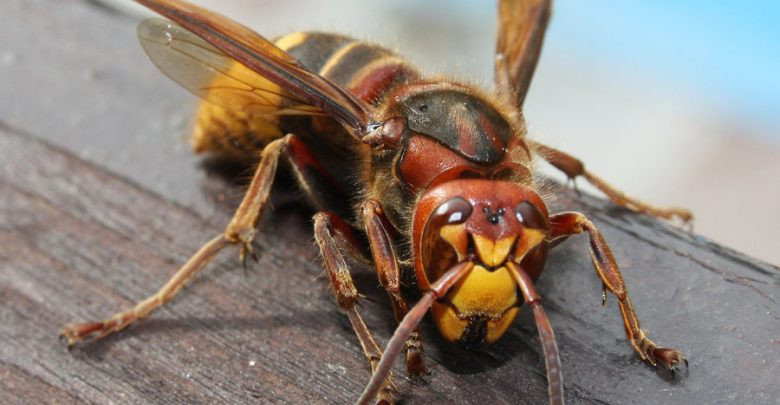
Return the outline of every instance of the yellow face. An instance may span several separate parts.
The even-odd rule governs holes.
[[[435,302],[432,308],[433,317],[443,337],[448,341],[469,344],[493,343],[503,335],[514,319],[522,302],[522,296],[518,290],[516,282],[505,264],[509,259],[519,264],[528,252],[544,240],[546,234],[540,229],[522,229],[521,235],[513,234],[494,240],[490,237],[468,232],[465,224],[443,226],[439,233],[441,238],[448,243],[457,254],[457,261],[470,260],[475,262],[475,266],[462,280],[458,282],[442,300]],[[436,278],[441,274],[431,274]],[[445,269],[438,265],[436,269]],[[469,252],[470,245],[474,252]]]
[[[483,179],[458,179],[445,182],[430,189],[419,199],[413,221],[415,270],[420,288],[426,290],[456,267],[467,262],[473,264],[447,291],[445,295],[435,300],[432,305],[432,315],[444,339],[470,346],[495,342],[504,334],[516,316],[524,300],[518,284],[516,271],[521,271],[535,281],[540,274],[546,258],[548,233],[550,228],[547,210],[543,201],[531,188],[514,182]]]

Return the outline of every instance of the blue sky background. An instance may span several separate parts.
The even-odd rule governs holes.
[[[713,1],[697,0],[675,1],[668,0],[652,1],[602,0],[598,2],[565,0],[556,3],[554,13],[555,29],[548,32],[548,44],[556,43],[557,38],[566,38],[568,48],[587,53],[588,57],[603,60],[593,60],[594,64],[622,64],[615,67],[672,81],[671,86],[683,86],[706,99],[719,109],[729,109],[737,118],[751,120],[753,124],[766,125],[773,129],[768,134],[776,141],[780,141],[780,43],[780,1],[765,0],[747,1]]]
[[[780,143],[780,0],[719,1],[715,0],[554,0],[552,28],[547,31],[543,58],[556,57],[589,62],[590,67],[612,74],[625,74],[648,83],[663,83],[681,94],[694,96],[698,105],[713,112],[719,117],[753,130],[747,132],[760,134]],[[306,23],[285,18],[281,32],[315,27],[329,31],[341,31],[354,34],[348,27],[369,25],[368,39],[374,39],[383,27],[397,31],[398,25],[389,25],[383,18],[389,12],[401,13],[394,17],[421,27],[437,18],[442,21],[423,38],[413,37],[394,42],[404,44],[404,50],[416,41],[424,43],[428,36],[457,36],[458,31],[441,31],[448,24],[476,25],[494,18],[494,1],[478,0],[431,0],[425,3],[425,12],[419,12],[421,5],[415,0],[405,0],[394,3],[376,0],[366,2],[376,13],[367,21],[365,8],[349,7],[350,1],[342,0],[337,5],[306,2]],[[271,26],[262,10],[289,8],[300,10],[300,4],[275,0],[195,0],[213,7],[232,5],[238,17],[242,9],[248,22],[259,29]],[[491,38],[486,44],[467,43],[466,47],[483,46],[485,54],[473,55],[476,61],[491,60],[493,27],[483,33]],[[288,10],[280,15],[290,15],[294,11]],[[487,78],[493,68],[484,70]],[[112,0],[130,4],[131,0]],[[462,38],[458,41],[468,42],[470,38]]]

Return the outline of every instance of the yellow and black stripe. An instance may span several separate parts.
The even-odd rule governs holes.
[[[381,105],[386,95],[399,86],[419,77],[417,70],[394,53],[382,47],[340,35],[317,32],[295,32],[276,39],[275,45],[293,56],[306,68],[317,73],[373,105]],[[284,135],[283,127],[289,116],[255,115],[240,111],[229,111],[202,100],[198,108],[196,126],[192,141],[195,151],[240,157],[255,157],[262,148],[271,141]]]

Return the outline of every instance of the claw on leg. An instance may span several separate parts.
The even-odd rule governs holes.
[[[657,364],[659,363],[669,370],[674,370],[678,368],[682,363],[688,366],[688,361],[682,354],[679,350],[668,348],[657,348],[652,350],[651,356],[655,358]]]
[[[204,245],[190,258],[168,282],[154,294],[145,299],[126,311],[120,312],[101,322],[87,322],[64,325],[61,335],[67,339],[68,345],[72,345],[89,337],[101,338],[109,334],[123,329],[135,321],[147,315],[158,307],[171,300],[182,287],[196,274],[220,251],[231,242],[225,239],[224,235],[220,234]]]
[[[542,158],[561,171],[573,182],[577,177],[584,177],[588,182],[601,191],[615,204],[628,209],[651,216],[668,220],[679,219],[683,225],[691,224],[693,217],[692,213],[684,208],[674,207],[665,207],[657,206],[627,195],[594,174],[586,170],[584,164],[578,159],[566,153],[546,145],[535,142],[530,143]],[[579,193],[575,184],[575,190]]]
[[[646,361],[655,366],[660,365],[664,367],[665,369],[673,371],[677,369],[681,364],[685,364],[687,368],[688,361],[679,350],[668,348],[658,348],[653,342],[646,338],[645,338],[651,345],[646,346],[645,351]]]
[[[251,257],[255,263],[259,262],[258,256],[256,254],[253,247],[252,242],[241,242],[241,245],[239,249],[239,259],[244,270],[248,270],[247,261],[247,257]]]
[[[374,338],[357,310],[357,301],[359,296],[339,242],[348,242],[354,240],[351,228],[343,219],[330,212],[319,212],[314,217],[314,235],[321,252],[333,291],[340,306],[346,313],[366,357],[370,364],[372,372],[375,372],[384,352]],[[390,373],[373,396],[377,403],[393,404],[393,397],[394,387]]]
[[[687,360],[682,353],[682,352],[676,349],[660,347],[647,336],[644,330],[640,328],[638,320],[628,299],[620,303],[621,312],[623,316],[627,334],[632,345],[635,350],[643,360],[654,366],[663,366],[664,368],[673,372],[682,364],[688,364]]]
[[[688,368],[688,361],[679,350],[675,349],[659,347],[645,335],[644,331],[640,330],[639,334],[636,337],[636,342],[632,341],[632,345],[643,360],[656,367],[660,365],[665,369],[670,371],[674,374],[683,363]]]
[[[400,291],[400,271],[395,249],[391,241],[389,229],[389,222],[385,216],[383,207],[379,201],[372,199],[362,202],[361,209],[365,231],[368,236],[373,259],[379,278],[380,283],[387,293],[393,305],[395,317],[398,322],[402,320],[408,311],[408,306]],[[422,337],[419,328],[415,328],[406,341],[405,346],[407,365],[407,373],[413,377],[418,377],[428,373],[422,355],[423,350]]]
[[[687,361],[679,350],[659,347],[647,337],[644,331],[640,328],[640,324],[629,297],[624,281],[612,252],[603,236],[593,223],[580,213],[567,212],[551,216],[551,226],[553,239],[584,232],[589,235],[591,255],[596,271],[602,282],[602,304],[606,304],[606,292],[610,291],[617,299],[628,340],[641,359],[655,366],[660,364],[667,369],[674,370],[684,362],[687,366]]]
[[[69,347],[89,337],[101,338],[111,333],[119,331],[148,314],[173,298],[183,286],[188,281],[206,265],[217,253],[230,244],[240,244],[239,255],[242,264],[246,269],[246,260],[247,254],[257,260],[252,244],[256,230],[253,224],[251,228],[243,227],[246,231],[233,231],[238,223],[240,227],[244,222],[234,220],[225,232],[212,239],[200,248],[178,271],[167,283],[154,294],[136,304],[126,311],[120,312],[101,322],[89,322],[69,324],[64,326],[61,335],[66,339]],[[252,220],[251,224],[257,222]]]
[[[65,325],[61,331],[60,336],[66,339],[66,344],[70,347],[81,341],[85,337],[100,331],[104,328],[104,322],[87,322],[85,323],[74,323]]]
[[[290,142],[298,144],[298,155],[290,157],[294,163],[302,159],[310,163],[310,155],[305,149],[305,145],[291,134],[267,144],[262,152],[261,158],[249,187],[241,203],[224,232],[202,246],[179,270],[167,283],[154,294],[125,311],[119,313],[101,322],[88,322],[65,325],[61,333],[70,346],[89,337],[99,338],[120,330],[148,314],[173,298],[183,285],[197,273],[224,247],[233,244],[239,244],[239,257],[245,269],[248,255],[258,261],[252,245],[263,209],[267,202],[280,157],[288,150]]]
[[[428,370],[423,359],[422,339],[419,334],[419,330],[415,330],[405,344],[405,348],[407,357],[407,373],[412,377],[421,377],[430,373]]]

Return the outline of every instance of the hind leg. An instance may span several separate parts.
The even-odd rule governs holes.
[[[311,156],[303,143],[293,135],[287,135],[268,144],[262,152],[261,159],[250,185],[239,207],[223,233],[216,236],[204,245],[155,293],[126,310],[118,313],[102,321],[92,321],[65,325],[61,333],[67,340],[68,344],[72,345],[88,337],[100,338],[123,329],[175,297],[183,286],[205,267],[208,262],[225,247],[232,245],[240,245],[239,255],[243,263],[247,255],[253,255],[252,246],[263,209],[267,202],[280,157],[287,156],[296,172],[317,172],[310,170],[304,170],[310,167],[319,168],[317,163]],[[300,176],[302,187],[307,190],[312,188],[311,182],[305,182],[310,177]]]
[[[532,147],[536,150],[541,157],[572,179],[582,176],[590,183],[604,193],[615,204],[643,214],[665,219],[670,220],[676,217],[686,223],[690,222],[693,218],[691,212],[686,209],[677,207],[660,207],[629,196],[612,186],[599,177],[586,170],[584,164],[578,159],[566,153],[548,146],[535,142],[531,142]]]

